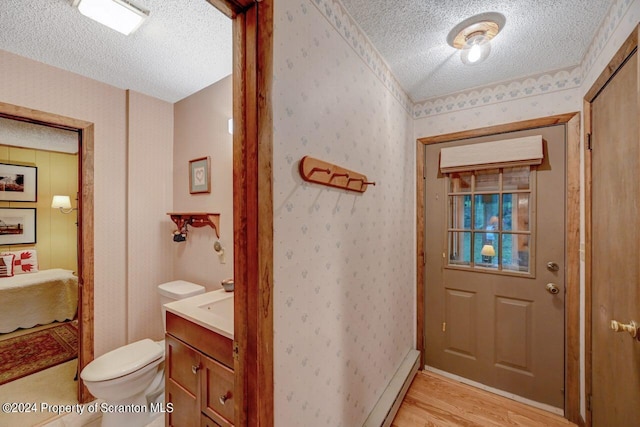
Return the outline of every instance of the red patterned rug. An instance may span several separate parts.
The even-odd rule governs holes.
[[[77,324],[75,321],[58,325],[47,329],[0,341],[0,385],[62,363],[77,357],[78,336]]]

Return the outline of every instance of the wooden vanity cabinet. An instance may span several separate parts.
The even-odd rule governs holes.
[[[174,404],[172,412],[166,414],[165,425],[179,427],[223,427],[232,426],[234,422],[234,376],[233,369],[232,340],[167,311],[166,357],[165,402]]]

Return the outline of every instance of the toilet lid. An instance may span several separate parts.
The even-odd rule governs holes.
[[[81,378],[86,381],[104,381],[121,377],[136,371],[156,360],[160,358],[164,355],[164,347],[149,339],[143,339],[108,352],[89,363],[81,372]]]

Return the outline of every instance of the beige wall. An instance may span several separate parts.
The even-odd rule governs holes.
[[[21,245],[1,246],[0,250],[16,250],[35,247],[37,251],[39,269],[61,268],[76,271],[77,267],[77,213],[64,214],[50,208],[53,194],[69,195],[72,201],[72,206],[76,206],[75,199],[77,191],[78,179],[78,155],[72,154],[4,146],[0,147],[0,162],[4,163],[29,165],[37,167],[37,202],[0,202],[0,208],[9,207],[36,208],[36,245]]]
[[[128,341],[135,341],[144,338],[163,339],[161,310],[157,286],[171,278],[173,273],[171,231],[171,222],[166,214],[172,210],[173,178],[172,153],[173,149],[173,104],[128,90],[128,122],[127,229],[127,268],[128,284],[127,288],[128,334]]]
[[[218,240],[212,228],[189,228],[187,242],[173,243],[174,278],[193,282],[204,286],[209,290],[219,289],[221,280],[233,277],[233,158],[232,135],[228,133],[228,119],[232,117],[232,77],[228,76],[216,83],[176,103],[174,110],[175,115],[173,157],[173,211],[178,212],[203,212],[220,213],[220,242],[224,248],[224,262],[213,250],[214,241]],[[211,193],[189,194],[188,168],[189,160],[207,156],[211,157]]]

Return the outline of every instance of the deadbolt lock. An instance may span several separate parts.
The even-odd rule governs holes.
[[[547,269],[550,271],[555,271],[553,272],[559,271],[559,266],[557,263],[553,262],[548,262],[546,265]]]

